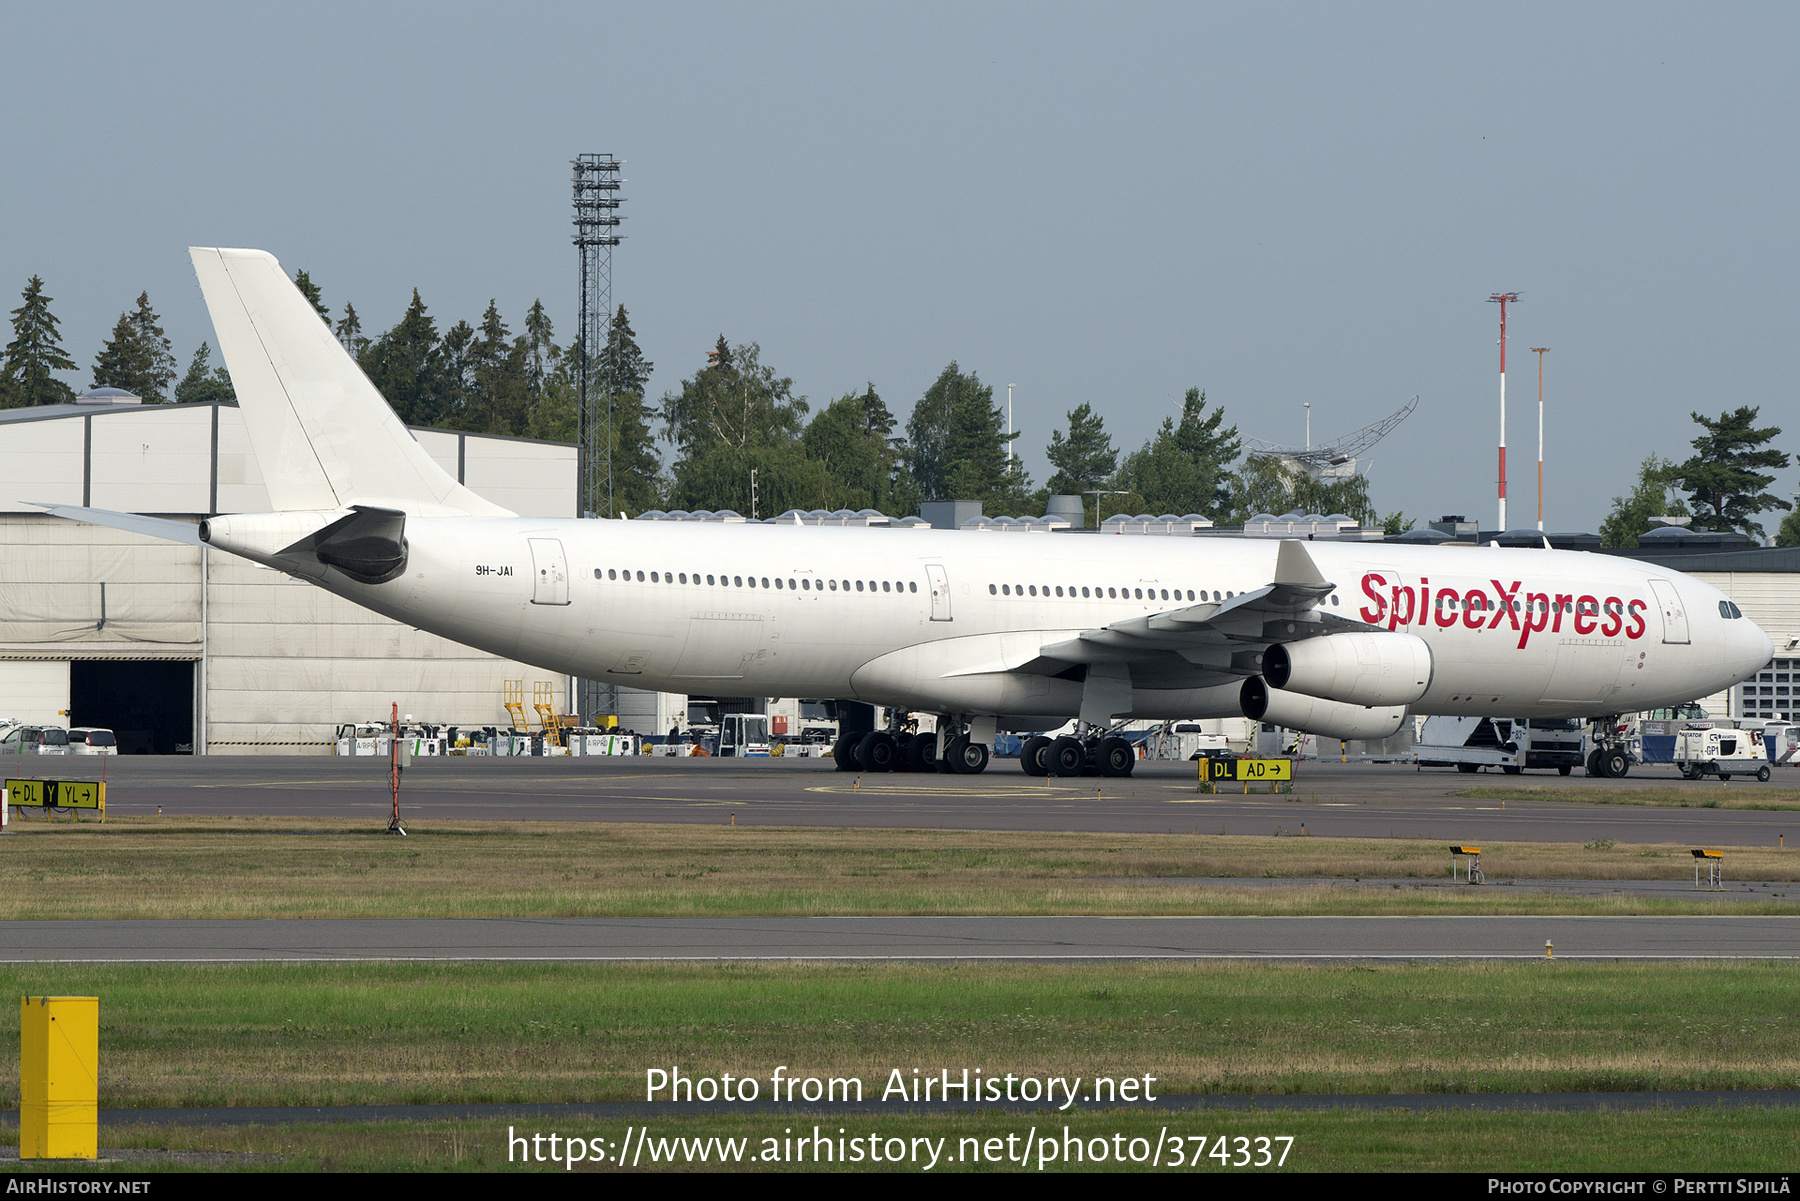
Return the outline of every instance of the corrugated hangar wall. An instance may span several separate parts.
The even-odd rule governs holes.
[[[171,753],[191,747],[212,753],[327,752],[337,722],[386,719],[394,702],[418,719],[465,725],[507,724],[500,693],[506,680],[549,681],[561,707],[567,681],[538,669],[463,647],[374,614],[286,575],[232,556],[49,517],[26,500],[79,504],[197,521],[208,513],[267,510],[268,502],[240,414],[232,405],[63,407],[0,413],[0,716],[43,724],[111,726],[120,732],[121,749]],[[573,516],[577,449],[571,445],[419,429],[414,435],[447,471],[496,502],[528,516]]]

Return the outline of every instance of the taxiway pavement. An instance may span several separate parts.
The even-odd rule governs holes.
[[[1800,838],[1800,812],[1707,808],[1708,801],[1752,798],[1800,782],[1800,772],[1780,768],[1774,781],[1684,781],[1671,769],[1643,769],[1622,782],[1532,773],[1524,776],[1468,775],[1387,764],[1302,762],[1291,794],[1198,793],[1193,763],[1144,762],[1129,779],[1025,778],[1014,761],[998,760],[981,776],[840,773],[827,759],[455,758],[418,760],[402,777],[401,809],[408,820],[543,820],[843,827],[1234,834],[1306,833],[1321,836],[1580,842],[1609,837],[1616,842],[1738,846],[1777,844],[1786,833]],[[109,812],[123,814],[216,815],[386,819],[391,804],[385,763],[373,759],[288,756],[210,756],[202,759],[129,757],[106,760]],[[1528,792],[1532,785],[1594,794],[1659,784],[1693,793],[1686,809],[1544,801]],[[98,760],[42,759],[23,774],[94,779],[102,768]],[[1479,799],[1456,795],[1475,787],[1507,789],[1503,798]]]

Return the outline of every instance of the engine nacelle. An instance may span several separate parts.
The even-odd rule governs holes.
[[[1348,632],[1272,646],[1263,656],[1263,674],[1273,688],[1358,706],[1405,706],[1423,697],[1430,684],[1434,665],[1430,646],[1416,635],[1396,632]]]
[[[1240,701],[1245,715],[1255,720],[1287,728],[1307,731],[1324,737],[1345,740],[1379,739],[1391,736],[1400,729],[1407,716],[1406,706],[1365,707],[1273,689],[1262,677],[1251,677],[1241,686]]]

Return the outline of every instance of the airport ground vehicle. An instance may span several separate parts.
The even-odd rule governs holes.
[[[720,726],[718,752],[719,756],[764,757],[770,755],[771,745],[768,719],[765,714],[723,714]]]
[[[1771,765],[1762,730],[1723,728],[1725,729],[1681,730],[1676,737],[1675,764],[1690,781],[1711,774],[1728,781],[1733,774],[1752,775],[1764,783],[1771,778]]]
[[[68,730],[68,753],[72,755],[118,755],[117,740],[113,731],[105,728],[85,727],[78,727]]]
[[[18,725],[0,735],[0,755],[65,755],[69,753],[69,735],[67,730],[61,727],[50,726]]]
[[[1518,774],[1527,769],[1553,769],[1566,776],[1588,759],[1587,740],[1580,720],[1559,718],[1508,719],[1504,718],[1440,716],[1426,718],[1422,735],[1414,749],[1419,767],[1453,767],[1470,774],[1494,766],[1509,774]]]

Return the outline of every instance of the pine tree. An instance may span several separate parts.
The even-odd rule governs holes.
[[[643,397],[654,365],[645,358],[635,339],[625,307],[620,305],[609,324],[607,344],[601,358],[600,379],[617,395],[633,394]],[[728,367],[731,361],[729,348],[724,348],[725,363]]]
[[[400,322],[381,337],[365,345],[357,357],[361,367],[405,424],[428,425],[437,424],[446,408],[442,402],[441,356],[435,323],[415,288],[407,309]]]
[[[1070,431],[1066,439],[1060,430],[1053,432],[1045,454],[1057,470],[1046,483],[1050,493],[1062,495],[1077,494],[1100,487],[1111,481],[1117,470],[1117,456],[1100,415],[1093,413],[1089,404],[1084,403],[1067,413]]]
[[[344,317],[334,326],[334,332],[339,341],[353,357],[359,357],[367,347],[369,343],[368,339],[362,336],[360,320],[352,304],[346,301]]]
[[[1765,445],[1781,434],[1780,427],[1753,428],[1760,408],[1743,405],[1732,413],[1723,413],[1716,421],[1691,412],[1691,417],[1707,431],[1690,442],[1697,453],[1677,468],[1676,479],[1694,500],[1695,528],[1740,531],[1759,539],[1763,536],[1763,526],[1754,520],[1756,514],[1775,508],[1789,510],[1792,505],[1765,490],[1776,478],[1762,469],[1785,469],[1791,464],[1788,454]]]
[[[1007,459],[1005,443],[1017,435],[1006,432],[1004,410],[992,403],[993,387],[982,385],[972,373],[951,387],[948,436],[943,445],[943,498],[980,500],[986,512],[1021,514],[1034,506],[1029,480],[1018,458]]]
[[[164,335],[158,316],[150,306],[146,292],[140,294],[135,309],[122,314],[111,336],[96,357],[93,386],[121,388],[138,396],[146,403],[163,403],[168,399],[165,390],[176,377],[176,364],[168,338]]]
[[[1197,386],[1187,390],[1179,423],[1166,417],[1155,437],[1139,450],[1127,456],[1118,473],[1117,487],[1140,495],[1145,508],[1155,513],[1198,514],[1223,522],[1231,511],[1230,468],[1240,453],[1241,443],[1235,426],[1221,429],[1223,411],[1215,407],[1210,414],[1205,413],[1206,396]]]
[[[610,456],[614,508],[635,512],[658,505],[664,490],[661,459],[654,446],[653,413],[643,397],[654,365],[645,358],[635,338],[626,309],[620,305],[609,322],[607,341],[595,365],[595,385],[604,390],[598,407],[602,414],[610,414],[610,429],[602,431]]]
[[[529,370],[534,400],[541,394],[548,372],[553,369],[561,355],[561,351],[554,342],[552,321],[539,298],[528,311],[525,322]]]
[[[1016,456],[1008,463],[1004,446],[1018,434],[1005,431],[1004,412],[993,405],[993,388],[982,384],[975,373],[964,374],[953,360],[915,405],[907,425],[907,464],[913,484],[924,499],[978,499],[1021,511],[1031,504],[1029,480]]]
[[[175,399],[177,403],[236,403],[236,397],[228,372],[224,367],[209,368],[210,348],[207,342],[203,341],[196,352],[186,373],[176,388]]]
[[[496,302],[490,299],[479,330],[468,347],[469,381],[462,428],[503,435],[523,435],[528,427],[531,404],[527,343],[524,337],[513,338],[498,312]]]
[[[75,363],[62,348],[59,321],[49,309],[51,298],[43,294],[44,282],[34,274],[22,294],[23,304],[12,312],[13,339],[5,348],[4,366],[0,368],[0,407],[18,407],[73,402],[73,387],[54,377],[53,372],[76,370]]]
[[[331,322],[328,309],[323,302],[321,289],[312,281],[305,270],[301,270],[296,273],[294,281],[295,285],[307,299],[325,324],[330,328]]]

